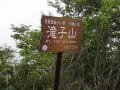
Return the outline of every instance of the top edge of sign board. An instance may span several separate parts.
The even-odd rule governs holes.
[[[73,20],[82,21],[82,19],[81,18],[77,18],[65,17],[61,17],[53,16],[49,16],[43,15],[42,18],[53,18],[60,19],[64,19]]]

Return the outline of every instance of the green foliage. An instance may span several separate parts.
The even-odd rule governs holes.
[[[53,7],[57,9],[58,13],[62,14],[64,17],[68,17],[77,18],[82,20],[84,25],[84,29],[83,34],[81,46],[81,51],[77,53],[64,53],[63,55],[61,77],[59,90],[120,90],[119,82],[120,84],[120,1],[118,0],[55,0],[55,3],[49,1],[49,4]],[[53,90],[54,71],[55,71],[54,61],[56,57],[53,53],[39,52],[39,41],[41,33],[38,29],[33,29],[29,26],[21,24],[21,25],[17,27],[12,25],[11,29],[15,32],[13,33],[12,37],[16,42],[18,50],[19,55],[16,60],[14,57],[15,51],[8,47],[0,47],[0,90]]]
[[[49,2],[51,6],[55,7],[59,13],[66,17],[67,16],[74,18],[79,18],[83,20],[84,28],[83,36],[82,40],[81,51],[80,53],[70,54],[66,54],[64,57],[61,75],[61,81],[60,90],[110,90],[119,90],[120,88],[118,83],[120,82],[120,76],[119,74],[120,70],[118,69],[120,64],[119,62],[120,58],[120,12],[120,2],[117,0],[56,0],[56,2],[55,3]]]
[[[22,88],[20,89],[27,90],[42,90],[50,88],[53,86],[53,72],[52,74],[53,70],[52,71],[54,63],[53,61],[54,59],[54,54],[41,52],[39,50],[39,41],[41,33],[39,30],[35,29],[31,29],[31,26],[21,25],[20,27],[16,27],[13,25],[12,24],[12,28],[14,32],[15,33],[11,36],[16,40],[17,47],[20,49],[19,52],[20,56],[22,57],[18,66],[16,66],[16,73],[17,73],[15,77],[19,80],[15,81],[20,84],[15,84],[15,87]]]
[[[1,47],[0,45],[0,88],[1,90],[5,90],[8,85],[9,87],[9,82],[8,82],[10,78],[8,78],[13,76],[13,69],[12,71],[14,63],[13,61],[12,61],[14,57],[13,52],[14,52],[11,48],[6,46],[5,47]]]
[[[54,69],[54,54],[48,53],[44,53],[39,51],[39,47],[40,31],[36,29],[31,29],[31,26],[27,26],[22,24],[21,26],[17,27],[16,28],[13,24],[11,29],[13,30],[14,34],[12,35],[11,36],[16,40],[17,48],[19,48],[19,54],[18,59],[17,61],[14,57],[14,52],[15,53],[10,47],[0,47],[0,89],[3,90],[49,90],[53,87]]]
[[[101,0],[56,0],[55,3],[54,3],[49,0],[49,4],[57,9],[57,11],[63,15],[63,16],[74,17],[80,17],[80,15],[84,13],[85,14],[92,14],[93,11],[97,11],[99,7],[100,9],[101,5],[101,2],[100,4]]]

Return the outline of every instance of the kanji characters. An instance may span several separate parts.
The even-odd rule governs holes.
[[[56,38],[56,32],[57,30],[55,26],[50,26],[52,27],[48,26],[49,30],[46,32],[49,33],[48,37],[49,39],[49,37]]]
[[[40,48],[41,50],[47,52],[45,51],[56,52],[67,52],[76,51],[80,51],[80,42],[83,28],[82,24],[83,25],[81,20],[79,19],[75,19],[63,17],[59,17],[47,16],[42,16],[41,23],[41,31],[42,33],[40,43]]]
[[[73,27],[71,32],[70,30],[68,33],[68,38],[76,38],[76,31],[75,33]]]
[[[72,27],[72,30],[71,30],[67,32],[65,31],[65,27],[60,27],[60,30],[56,30],[58,29],[54,26],[48,26],[48,31],[46,32],[50,34],[48,34],[48,39],[50,37],[55,39],[55,37],[56,39],[59,34],[60,38],[60,39],[64,38],[65,35],[69,36],[67,37],[70,38],[76,38],[76,33]]]
[[[61,32],[58,32],[58,34],[61,34],[61,38],[60,36],[61,40],[62,38],[65,36],[63,35],[68,33],[64,31],[65,29],[65,27],[59,27],[61,28]]]

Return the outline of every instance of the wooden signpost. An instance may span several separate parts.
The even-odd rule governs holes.
[[[42,33],[40,41],[40,50],[41,50],[45,52],[56,52],[57,54],[56,68],[55,75],[55,79],[54,90],[58,90],[60,74],[60,68],[61,62],[62,52],[79,52],[80,50],[80,43],[83,29],[83,25],[81,20],[79,19],[74,19],[62,17],[43,16],[42,15],[41,23]]]

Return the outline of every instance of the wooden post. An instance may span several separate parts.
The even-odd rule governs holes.
[[[54,90],[58,90],[59,86],[60,74],[61,63],[62,53],[63,52],[58,52],[57,55],[56,65],[55,78],[54,86]]]

